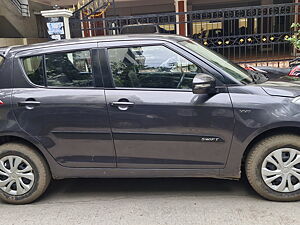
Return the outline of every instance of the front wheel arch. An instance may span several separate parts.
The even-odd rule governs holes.
[[[299,140],[300,136],[297,134],[286,133],[284,134],[277,134],[266,138],[255,144],[247,156],[245,163],[245,174],[249,183],[254,190],[264,198],[273,201],[296,201],[300,200],[300,185],[299,173],[294,171],[299,170],[299,165],[300,147]],[[293,153],[291,157],[291,152]]]
[[[286,127],[279,127],[267,130],[261,133],[254,138],[252,140],[247,146],[243,154],[241,162],[241,166],[242,176],[245,175],[245,161],[252,148],[259,142],[271,136],[282,134],[295,134],[300,135],[300,127],[296,127],[288,126]]]

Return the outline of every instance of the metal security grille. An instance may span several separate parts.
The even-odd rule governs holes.
[[[300,3],[288,3],[286,4],[279,4],[258,6],[231,8],[208,10],[191,11],[186,13],[172,13],[141,15],[139,16],[99,18],[93,17],[89,17],[71,18],[70,23],[73,37],[109,35],[116,35],[120,33],[120,30],[124,25],[149,23],[157,25],[161,33],[177,33],[175,29],[179,29],[180,24],[185,24],[186,35],[192,38],[196,41],[239,63],[262,62],[278,62],[291,59],[296,55],[290,43],[285,40],[292,35],[294,31],[290,27],[292,23],[299,20],[299,9]]]

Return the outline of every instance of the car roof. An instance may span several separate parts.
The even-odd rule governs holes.
[[[100,42],[127,41],[132,40],[163,40],[175,42],[186,40],[188,39],[185,37],[175,35],[165,34],[129,34],[127,35],[102,36],[83,38],[79,38],[67,39],[56,41],[51,41],[40,43],[28,45],[20,46],[11,46],[9,50],[10,53],[28,50],[32,50],[40,48],[51,47],[56,47],[60,45],[69,45],[82,43],[81,44],[87,43]],[[1,47],[0,52],[2,49]]]

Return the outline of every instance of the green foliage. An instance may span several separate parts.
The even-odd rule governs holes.
[[[292,29],[295,29],[295,32],[293,36],[289,38],[285,39],[288,41],[292,43],[294,47],[298,50],[300,50],[300,23],[293,23],[291,26]]]

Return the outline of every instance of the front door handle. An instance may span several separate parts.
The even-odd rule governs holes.
[[[117,102],[112,102],[109,104],[113,107],[117,107],[119,110],[124,111],[128,110],[128,108],[134,106],[134,103],[132,102],[119,101]]]
[[[135,104],[131,102],[111,102],[110,105],[113,106],[132,106]]]

